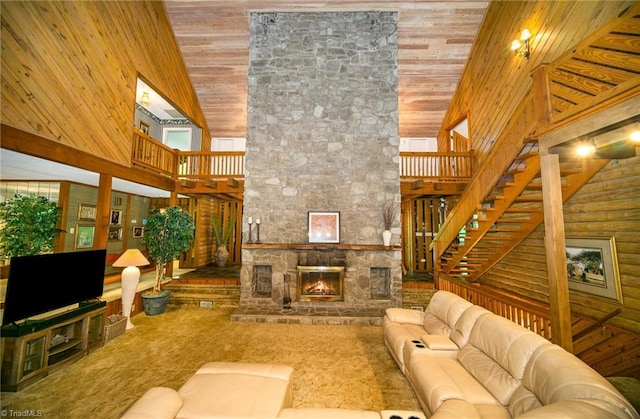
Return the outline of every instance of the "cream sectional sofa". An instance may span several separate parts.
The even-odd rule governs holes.
[[[380,412],[360,410],[331,408],[292,408],[291,382],[292,368],[284,365],[220,362],[211,362],[202,366],[178,391],[164,387],[155,387],[150,389],[125,412],[122,419],[168,419],[172,418],[189,419],[361,419],[426,419],[422,412],[395,410],[384,410]]]
[[[404,309],[388,309],[384,322],[384,338],[387,347],[412,386],[418,399],[426,414],[435,418],[495,419],[506,418],[640,418],[629,402],[605,379],[575,356],[534,333],[508,320],[470,303],[453,294],[439,291],[433,297],[424,314]],[[442,328],[429,327],[436,322],[441,322]],[[447,301],[451,304],[451,308],[442,307]]]

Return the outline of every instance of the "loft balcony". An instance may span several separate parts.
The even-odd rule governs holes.
[[[176,182],[176,192],[186,194],[199,194],[216,195],[238,199],[242,199],[244,176],[245,152],[183,151],[170,148],[139,130],[134,130],[132,149],[132,165],[171,178]],[[473,172],[473,157],[471,152],[400,152],[400,173],[402,196],[407,197],[432,194],[459,194],[470,180]]]

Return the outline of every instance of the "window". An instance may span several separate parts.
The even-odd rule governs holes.
[[[163,137],[162,142],[169,147],[180,150],[185,151],[192,151],[192,127],[173,127],[171,128],[163,128]]]

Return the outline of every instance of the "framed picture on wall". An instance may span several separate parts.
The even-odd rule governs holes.
[[[122,239],[122,227],[109,227],[108,234],[108,240],[111,241],[118,241]]]
[[[134,226],[133,229],[133,237],[135,238],[139,238],[143,237],[143,227],[138,226]]]
[[[122,211],[120,210],[111,210],[110,220],[110,224],[115,225],[120,225],[122,221],[121,219],[122,215]]]
[[[340,212],[334,211],[310,211],[308,214],[308,237],[309,243],[340,243]]]
[[[566,238],[566,245],[567,271],[569,289],[611,299],[622,303],[622,298],[617,257],[614,238],[606,239],[584,238]]]
[[[95,226],[83,225],[77,225],[76,228],[75,249],[87,249],[93,247],[95,232]]]
[[[96,217],[96,207],[95,205],[85,204],[79,204],[78,219],[78,220],[87,221],[95,221]]]
[[[146,135],[150,135],[150,126],[149,124],[144,122],[141,120],[139,120],[138,125],[139,130],[142,132]]]

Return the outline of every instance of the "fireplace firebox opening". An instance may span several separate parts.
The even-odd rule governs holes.
[[[323,302],[344,301],[343,289],[344,287],[344,266],[297,266],[297,299],[301,302],[305,301],[310,302]]]

